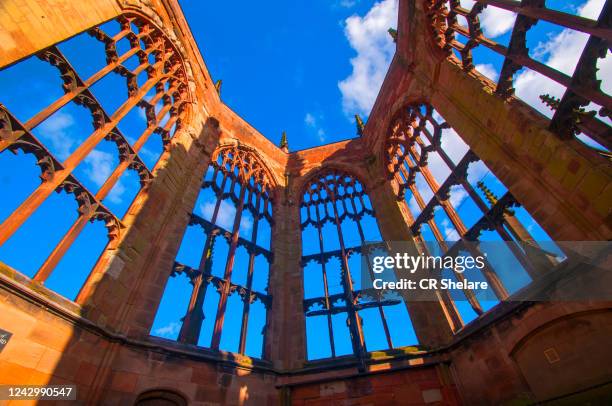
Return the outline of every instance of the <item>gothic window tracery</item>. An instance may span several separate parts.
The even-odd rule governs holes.
[[[200,346],[243,354],[258,358],[265,358],[263,351],[267,314],[272,298],[267,292],[269,267],[273,257],[270,245],[270,238],[272,222],[272,203],[270,178],[267,171],[253,153],[239,147],[228,146],[219,148],[214,154],[202,184],[202,189],[191,215],[190,225],[186,231],[152,331],[153,334]],[[178,276],[186,276],[192,286],[189,302],[181,304],[187,308],[177,309],[163,303],[167,295],[172,301],[171,280]],[[165,334],[162,325],[186,309],[185,317],[176,323],[180,324],[172,336]],[[184,288],[179,295],[186,297]]]
[[[125,14],[60,43],[44,49],[32,56],[0,71],[0,82],[4,90],[0,107],[0,156],[6,176],[19,185],[27,183],[32,186],[16,186],[16,190],[25,189],[13,200],[3,192],[0,231],[0,258],[40,283],[47,282],[55,270],[73,277],[79,272],[80,284],[54,283],[60,293],[80,301],[77,294],[89,271],[82,266],[92,266],[105,244],[112,248],[119,239],[122,227],[121,220],[137,193],[154,178],[151,151],[144,147],[159,137],[167,150],[174,133],[181,127],[189,98],[186,73],[178,52],[162,32],[145,18],[134,14]],[[25,252],[33,235],[46,227],[64,231],[48,242],[48,256],[33,259],[24,257],[39,254],[37,250]],[[39,215],[52,199],[53,191],[73,196],[77,206],[77,217],[72,221],[61,209],[66,203],[57,204],[42,220]],[[87,261],[70,254],[87,233],[91,245],[81,254],[94,250]],[[28,159],[20,154],[33,155],[40,170],[40,184],[36,185],[25,165]],[[108,239],[91,236],[92,223],[100,221],[108,230]],[[21,173],[10,173],[7,167],[15,168]],[[21,86],[26,77],[32,84]],[[43,231],[41,239],[52,236]],[[18,156],[10,159],[9,152]],[[127,117],[141,117],[138,121]]]
[[[328,170],[313,178],[305,187],[301,207],[302,249],[302,263],[304,279],[304,310],[306,317],[307,351],[308,359],[332,358],[351,354],[363,361],[369,351],[384,350],[415,344],[416,340],[405,305],[397,295],[362,289],[361,278],[362,260],[371,263],[370,252],[362,252],[364,243],[381,241],[381,236],[369,198],[361,183],[352,175],[336,170]]]
[[[496,304],[554,267],[564,256],[552,242],[543,247],[541,240],[551,240],[506,188],[488,169],[434,109],[429,104],[413,104],[401,110],[394,121],[385,145],[385,156],[388,177],[396,184],[397,199],[406,203],[408,222],[416,241],[425,242],[426,249],[439,250],[453,256],[462,251],[474,256],[486,254],[482,245],[469,244],[476,241],[506,241],[507,251],[489,257],[480,277],[488,283],[495,300],[480,301],[469,289],[461,298],[444,297],[448,307],[457,307],[458,313],[451,312],[455,329],[474,319]],[[504,271],[509,267],[513,268],[510,277]],[[456,273],[456,278],[464,279],[462,275]]]
[[[428,14],[435,43],[459,62],[464,70],[469,72],[475,68],[496,82],[496,93],[505,98],[516,93],[533,107],[551,118],[550,129],[564,139],[576,138],[597,150],[605,156],[609,156],[611,146],[610,133],[612,101],[610,94],[610,83],[605,74],[604,64],[610,56],[609,47],[612,12],[611,3],[606,1],[598,15],[591,15],[593,10],[600,11],[596,4],[579,6],[577,14],[568,11],[573,7],[569,3],[560,10],[542,0],[505,1],[489,0],[452,0],[440,1],[426,0],[424,3]],[[541,34],[550,37],[548,43],[536,42],[532,37],[536,38]],[[533,92],[541,92],[532,97]]]

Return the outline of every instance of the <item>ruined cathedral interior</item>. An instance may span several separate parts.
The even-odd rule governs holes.
[[[467,3],[456,0],[399,0],[397,26],[389,29],[396,51],[368,119],[357,117],[353,138],[297,151],[291,149],[291,133],[275,144],[223,103],[220,78],[212,79],[177,0],[5,0],[0,3],[0,77],[19,71],[50,86],[48,93],[23,79],[21,96],[0,91],[0,385],[75,385],[74,404],[89,405],[446,405],[612,404],[612,294],[567,300],[566,292],[612,287],[611,276],[575,258],[552,255],[538,244],[541,239],[560,242],[606,242],[612,238],[611,96],[602,89],[601,65],[610,53],[612,1],[606,1],[598,18],[592,19],[550,8],[545,0],[478,0]],[[522,277],[509,279],[492,257],[483,272],[494,296],[484,302],[466,289],[463,297],[432,293],[428,300],[411,300],[410,295],[377,294],[362,288],[359,270],[365,241],[431,241],[450,253],[458,244],[498,239],[513,247],[505,258]],[[525,40],[535,25],[552,24],[588,37],[573,74],[564,73],[532,57]],[[525,69],[547,78],[562,90],[560,98],[542,91],[541,102],[551,112],[548,117],[515,95],[516,75]],[[483,12],[496,8],[517,13],[506,44],[490,39],[479,25]],[[70,144],[49,142],[50,119],[65,118],[69,111],[82,136]],[[474,53],[485,48],[502,60],[499,76],[494,82],[475,68]],[[95,185],[88,180],[83,165],[102,154],[113,157],[107,176]],[[137,186],[128,205],[118,205],[113,193],[120,181]],[[176,321],[174,335],[160,334],[153,324],[162,319]],[[516,295],[536,291],[545,293],[548,300],[518,300]],[[106,81],[115,87],[111,96],[100,94],[98,84]],[[45,404],[6,397],[0,404]],[[474,181],[478,167],[490,171],[486,181]],[[97,63],[83,61],[84,55],[95,55]]]

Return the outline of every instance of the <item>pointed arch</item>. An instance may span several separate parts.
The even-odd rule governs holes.
[[[380,241],[381,237],[374,211],[365,188],[355,175],[340,169],[328,167],[312,173],[306,181],[302,191],[301,201],[302,255],[301,262],[304,280],[304,310],[306,318],[307,352],[309,359],[332,358],[344,355],[354,355],[359,363],[363,363],[369,351],[390,349],[416,343],[416,337],[410,327],[410,319],[402,300],[388,292],[376,291],[361,285],[362,279],[360,272],[368,272],[372,254],[369,249],[363,250],[367,243]],[[387,317],[392,317],[394,321],[388,322]],[[363,323],[367,318],[367,328]]]
[[[41,183],[0,225],[0,246],[10,240],[40,208],[53,192],[62,190],[74,196],[78,205],[78,217],[36,272],[33,279],[43,284],[61,264],[88,222],[103,221],[108,229],[108,249],[115,249],[124,234],[123,214],[138,200],[137,195],[148,187],[155,177],[155,165],[166,157],[174,135],[188,124],[193,98],[189,83],[189,73],[182,55],[164,30],[149,17],[137,12],[128,11],[109,20],[96,25],[65,40],[42,49],[25,59],[2,69],[0,73],[13,78],[23,74],[29,64],[51,68],[36,71],[41,74],[58,75],[60,79],[54,82],[45,77],[36,78],[48,83],[48,91],[57,84],[62,95],[46,105],[47,97],[41,97],[43,109],[30,108],[31,101],[16,97],[0,100],[1,154],[20,151],[35,156],[42,173]],[[66,125],[61,131],[68,133],[70,126],[83,130],[79,126],[91,121],[93,131],[85,137],[64,135],[61,144],[67,146],[65,152],[46,134],[45,125],[57,125],[58,120]],[[157,138],[163,149],[147,167],[145,158],[147,141]],[[82,64],[88,54],[96,54],[102,66],[91,74]],[[124,95],[120,106],[108,103],[109,95]],[[141,127],[129,122],[133,116],[142,117]],[[129,189],[127,183],[132,187],[123,199],[117,196]],[[103,244],[94,254],[105,253]],[[84,117],[72,115],[77,109]],[[90,269],[78,270],[86,275]],[[113,87],[100,90],[102,85]]]
[[[458,255],[462,252],[468,252],[473,256],[487,255],[484,247],[475,245],[474,241],[494,241],[505,242],[503,250],[509,249],[507,262],[512,263],[517,272],[511,279],[502,277],[502,265],[487,261],[481,275],[488,283],[497,302],[506,300],[514,291],[541,276],[557,265],[558,259],[551,252],[552,242],[544,247],[537,240],[547,237],[545,233],[521,206],[514,197],[434,108],[429,103],[410,103],[399,111],[390,125],[386,140],[382,147],[385,175],[393,184],[398,201],[405,206],[406,220],[416,240],[424,243],[422,247],[439,248],[448,255]],[[450,311],[455,330],[484,313],[486,308],[471,291],[467,291],[463,300],[467,306],[458,306],[448,295],[444,299]],[[453,276],[462,281],[464,276],[456,272]]]
[[[175,332],[176,339],[181,342],[247,355],[257,358],[264,358],[265,331],[272,298],[267,291],[270,264],[273,259],[271,243],[273,200],[272,192],[276,186],[270,171],[253,151],[240,145],[221,145],[212,153],[210,163],[203,180],[201,191],[191,214],[191,221],[185,234],[170,277],[186,276],[192,287],[186,314],[180,319],[182,309],[173,309],[174,322],[180,325]],[[160,306],[156,320],[151,330],[153,334],[164,336],[160,323],[169,323],[167,310]],[[195,256],[184,256],[183,252],[196,250]],[[190,232],[194,228],[203,237],[197,238]],[[260,331],[254,326],[262,326]]]

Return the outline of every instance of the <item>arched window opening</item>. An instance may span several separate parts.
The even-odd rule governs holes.
[[[496,83],[496,93],[502,97],[508,97],[514,94],[551,119],[549,128],[563,139],[576,138],[605,156],[609,156],[612,148],[610,137],[612,102],[612,83],[606,74],[612,54],[609,50],[607,32],[603,27],[609,26],[609,16],[612,11],[610,2],[586,2],[579,6],[574,2],[549,2],[541,1],[503,2],[487,0],[455,0],[437,1],[425,0],[425,4],[436,43],[468,73],[475,69]]]
[[[270,192],[270,180],[266,170],[252,153],[238,147],[222,147],[216,151],[204,177],[201,191],[191,215],[191,222],[183,239],[174,267],[172,276],[186,275],[193,286],[186,314],[179,327],[178,341],[251,356],[255,358],[264,358],[265,329],[267,324],[267,313],[271,304],[271,296],[267,294],[269,267],[273,257],[269,245],[272,220],[272,202]],[[162,322],[156,318],[151,334],[173,339],[170,335],[159,334]],[[169,289],[170,279],[163,298],[173,294]],[[194,234],[194,226],[204,237]],[[181,264],[180,258],[190,262]]]
[[[162,389],[153,389],[140,394],[135,402],[135,406],[187,406],[188,403],[184,396],[173,391]]]
[[[385,350],[417,343],[405,304],[393,293],[361,289],[361,260],[371,263],[369,252],[362,252],[363,243],[382,240],[368,196],[360,182],[349,174],[333,170],[324,173],[309,182],[305,189],[301,206],[301,220],[303,253],[302,262],[304,281],[304,310],[306,317],[307,359],[317,359],[353,355],[362,362],[367,356],[368,351]]]
[[[186,73],[181,58],[170,41],[152,23],[138,15],[126,14],[44,49],[20,62],[0,70],[0,81],[3,91],[0,101],[0,172],[19,170],[30,161],[17,152],[35,157],[34,162],[39,168],[39,179],[20,179],[25,183],[32,183],[32,187],[19,187],[19,193],[3,192],[2,213],[0,228],[0,261],[12,262],[15,255],[30,258],[30,262],[37,265],[35,269],[16,267],[38,282],[45,283],[59,264],[62,271],[52,277],[49,286],[72,298],[80,288],[103,248],[118,241],[122,219],[136,195],[154,178],[145,147],[150,139],[159,138],[166,148],[176,129],[181,127],[189,96]],[[77,207],[76,220],[57,208],[46,214],[48,222],[69,222],[49,249],[32,250],[31,241],[18,240],[21,230],[28,229],[29,236],[44,233],[43,228],[31,229],[32,219],[54,200],[54,191],[73,197]],[[90,239],[87,258],[80,261],[74,258],[74,247],[83,246],[83,235]],[[108,236],[101,239],[98,228],[87,224],[98,220],[108,228]],[[4,157],[13,152],[22,161],[16,166]],[[66,283],[60,280],[76,274],[80,275]],[[31,171],[23,170],[23,174],[32,177]],[[32,85],[23,87],[25,81]],[[9,186],[0,183],[2,189]]]
[[[458,311],[450,314],[457,329],[556,266],[564,258],[563,254],[543,230],[495,176],[429,104],[416,104],[403,109],[394,122],[386,142],[385,151],[388,177],[396,183],[397,197],[407,205],[409,226],[416,240],[424,243],[425,249],[435,254],[485,256],[485,266],[481,272],[450,273],[444,276],[456,279],[487,280],[491,291],[485,300],[479,300],[471,291],[453,292],[453,298],[444,290],[446,304]],[[491,252],[493,244],[469,244],[476,241],[505,241],[506,244],[495,245],[495,253]],[[429,159],[435,153],[436,159]]]

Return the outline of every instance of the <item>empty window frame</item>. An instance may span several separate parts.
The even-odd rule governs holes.
[[[484,254],[477,245],[463,243],[483,240],[496,241],[506,241],[509,252],[505,262],[512,262],[516,273],[510,278],[504,279],[500,273],[503,264],[492,264],[493,258],[488,258],[481,276],[487,281],[497,300],[486,304],[481,303],[472,292],[465,290],[465,299],[472,311],[450,312],[455,329],[481,314],[497,302],[508,298],[509,294],[541,276],[555,266],[562,255],[552,243],[542,247],[540,241],[550,239],[546,234],[520,205],[516,200],[433,108],[427,104],[415,104],[402,109],[394,121],[385,146],[388,179],[395,181],[398,199],[406,204],[409,225],[414,236],[430,249],[439,249],[448,255],[456,255],[463,251],[475,257]],[[444,297],[449,308],[455,308],[449,297]],[[463,280],[464,275],[457,273],[456,277]],[[518,278],[520,270],[525,274]]]
[[[367,357],[367,351],[386,350],[417,343],[405,303],[393,293],[361,289],[360,273],[363,261],[371,263],[368,252],[362,252],[363,243],[378,242],[381,238],[376,219],[367,194],[362,185],[355,177],[343,172],[332,170],[320,174],[306,185],[301,205],[302,253],[302,264],[304,275],[304,310],[306,317],[307,359],[333,358],[344,355],[353,355],[363,362]]]
[[[154,137],[160,137],[167,148],[176,130],[181,128],[189,97],[186,75],[182,60],[174,46],[156,26],[140,15],[127,14],[90,29],[63,42],[44,49],[32,56],[0,71],[0,79],[19,83],[3,94],[0,106],[0,154],[33,154],[41,172],[40,183],[26,199],[14,205],[15,209],[0,223],[0,248],[12,237],[55,191],[73,195],[78,207],[78,216],[36,271],[31,275],[36,282],[45,283],[89,221],[103,221],[108,229],[108,240],[111,246],[118,241],[122,224],[120,219],[126,209],[109,208],[122,178],[130,171],[136,174],[141,190],[154,176],[141,157],[143,146]],[[75,141],[62,139],[55,143],[54,136],[64,136],[62,124],[73,124],[73,117],[67,113],[67,108],[83,110],[87,121],[92,122],[93,132],[84,134],[70,150],[54,151]],[[47,64],[57,70],[59,95],[41,110],[28,113],[28,103],[39,104],[54,93],[50,80],[26,76],[32,63]],[[142,117],[144,131],[124,133],[118,128],[125,123],[124,119],[132,112]],[[22,100],[19,86],[28,87],[31,80],[29,91],[37,100]],[[125,100],[110,111],[108,103],[99,103],[100,98]],[[92,164],[89,172],[79,171],[86,162]],[[93,69],[90,60],[100,60],[99,69]],[[110,152],[103,150],[109,142],[117,147]],[[100,85],[111,77],[115,87]],[[95,165],[102,157],[107,158],[100,167]],[[97,191],[84,185],[97,183]],[[14,106],[20,117],[9,108],[4,106]],[[12,191],[6,190],[1,195],[10,196]],[[85,299],[76,295],[72,295],[80,302]],[[95,179],[87,179],[86,172]]]
[[[178,341],[252,356],[256,358],[264,358],[265,332],[271,299],[267,292],[269,267],[273,258],[269,244],[272,222],[272,206],[269,174],[254,154],[238,147],[221,147],[214,154],[202,185],[202,190],[191,215],[190,227],[196,227],[205,235],[205,239],[196,239],[185,234],[179,254],[186,249],[200,250],[190,257],[199,263],[186,264],[176,261],[171,276],[187,275],[193,287],[185,316],[181,320],[178,332]],[[257,301],[262,305],[256,315],[252,313]],[[214,297],[213,306],[206,306],[208,296]],[[261,321],[253,323],[252,317],[258,317]],[[204,324],[205,318],[209,323],[209,329]],[[231,309],[233,317],[226,317]],[[241,301],[241,310],[235,307]],[[155,326],[151,333],[157,332]],[[256,325],[257,331],[251,331]],[[241,251],[243,258],[238,258]],[[197,244],[203,242],[203,246]]]
[[[610,27],[612,15],[612,1],[603,1],[601,10],[586,6],[586,2],[579,7],[577,3],[567,2],[567,12],[574,7],[578,8],[578,15],[552,8],[543,0],[504,1],[492,0],[457,0],[435,1],[426,0],[426,5],[435,42],[453,58],[459,59],[464,70],[471,71],[476,67],[493,79],[497,78],[496,93],[502,97],[508,97],[512,95],[519,80],[541,83],[544,90],[538,100],[531,100],[525,91],[526,100],[534,107],[546,114],[549,107],[554,112],[549,128],[563,139],[577,138],[600,152],[603,156],[609,156],[612,145],[610,134],[612,99],[602,88],[602,81],[610,80],[598,72],[601,60],[611,57],[607,45],[612,39]],[[582,43],[574,69],[564,69],[552,56],[553,48],[559,45],[564,47],[570,42]],[[479,61],[473,59],[483,55],[483,51],[490,55]],[[573,52],[560,47],[556,53]],[[550,55],[543,60],[538,54]],[[539,37],[543,42],[534,42]],[[542,80],[533,81],[536,76]]]

